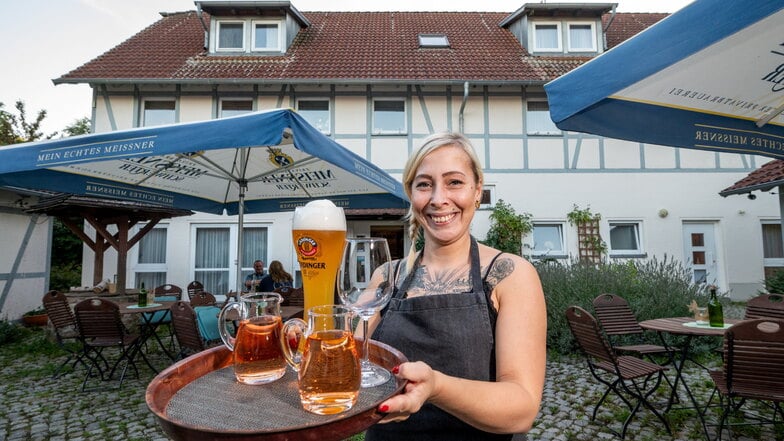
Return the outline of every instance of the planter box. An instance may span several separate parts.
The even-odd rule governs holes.
[[[40,314],[38,315],[33,315],[23,316],[22,319],[23,323],[28,326],[45,326],[48,321],[48,314]]]

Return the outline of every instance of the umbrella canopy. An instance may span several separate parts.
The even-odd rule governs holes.
[[[343,147],[311,126],[293,110],[279,109],[207,121],[140,128],[0,147],[0,186],[53,191],[139,202],[149,205],[239,216],[237,287],[241,273],[243,216],[245,212],[272,212],[289,211],[314,199],[330,199],[338,206],[345,208],[404,208],[409,205],[401,183],[373,164]]]
[[[553,121],[563,130],[591,133],[608,137],[661,145],[717,151],[763,155],[776,158],[784,158],[784,64],[784,49],[782,35],[784,27],[784,3],[780,0],[697,0],[638,35],[565,75],[545,85]]]

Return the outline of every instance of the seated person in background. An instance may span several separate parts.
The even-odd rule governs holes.
[[[270,292],[281,287],[293,287],[293,279],[292,275],[285,271],[280,261],[275,260],[271,262],[269,269],[269,274],[263,277],[261,281],[261,291],[266,292]]]
[[[263,269],[264,271],[264,262],[261,260],[256,260],[253,265],[254,269],[254,272],[248,275],[245,280],[244,284],[247,291],[265,291],[262,289],[260,289],[260,284],[264,276]]]

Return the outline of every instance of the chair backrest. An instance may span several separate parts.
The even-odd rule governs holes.
[[[155,297],[166,296],[175,296],[179,299],[182,294],[182,288],[176,285],[170,284],[165,284],[154,288],[153,293]]]
[[[729,392],[743,397],[756,399],[780,401],[784,400],[784,381],[781,381],[781,372],[784,365],[784,319],[766,319],[745,320],[734,325],[725,331],[724,338],[725,349],[724,362],[724,370]]]
[[[204,290],[204,287],[202,283],[194,280],[190,282],[187,286],[187,293],[190,300],[193,296],[193,295]]]
[[[284,300],[282,303],[282,306],[304,306],[304,291],[302,287],[298,288],[288,287],[278,287],[274,291],[282,296]]]
[[[779,319],[784,319],[784,296],[780,294],[764,294],[759,296],[752,298],[747,301],[744,319],[774,318]]]
[[[193,294],[190,298],[190,303],[192,307],[201,306],[216,306],[217,302],[214,295],[206,291],[201,291]]]
[[[607,335],[619,335],[642,334],[644,331],[640,326],[636,318],[627,301],[623,298],[614,294],[606,293],[596,297],[593,302],[593,306],[598,320],[602,328]]]
[[[83,300],[76,304],[74,310],[79,331],[82,339],[89,343],[89,340],[94,338],[109,339],[117,339],[117,344],[121,344],[125,335],[125,329],[119,311],[119,306],[115,303],[106,299],[93,297]]]
[[[44,294],[42,301],[44,307],[47,313],[49,319],[58,335],[64,330],[76,332],[77,328],[77,324],[75,316],[65,294],[55,290],[52,290]]]
[[[175,336],[181,348],[186,348],[198,353],[206,348],[199,332],[195,312],[193,308],[189,303],[182,301],[178,301],[170,307]]]
[[[581,350],[588,356],[603,361],[617,364],[617,358],[609,343],[606,338],[602,333],[596,320],[591,314],[584,309],[578,306],[570,306],[566,312],[567,321],[571,331]]]

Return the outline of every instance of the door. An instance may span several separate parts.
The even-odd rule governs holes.
[[[717,253],[715,229],[715,223],[709,222],[704,223],[683,223],[684,259],[686,266],[692,270],[693,278],[694,283],[701,284],[705,283],[719,285],[721,278],[719,271],[719,257]]]

